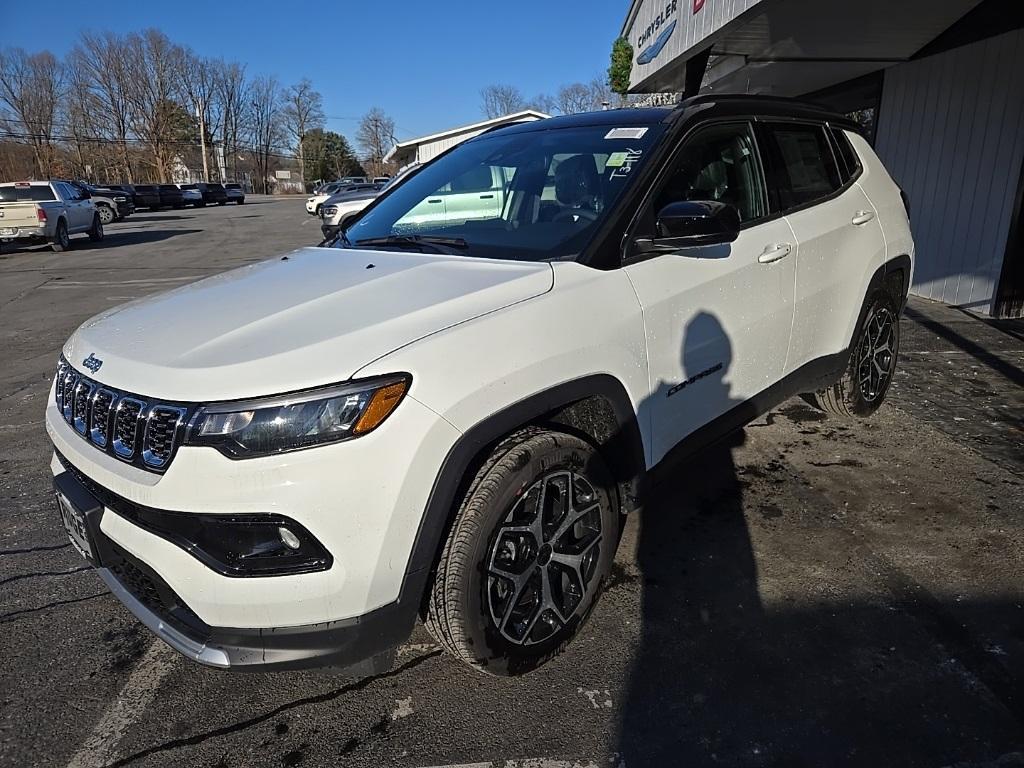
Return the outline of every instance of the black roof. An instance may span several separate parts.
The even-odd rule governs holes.
[[[623,126],[650,125],[658,123],[673,123],[685,116],[692,116],[696,110],[706,111],[716,116],[756,116],[809,119],[828,122],[858,131],[857,124],[845,116],[834,112],[822,106],[792,98],[757,95],[733,94],[705,94],[681,100],[676,106],[638,108],[628,107],[554,117],[541,120],[498,127],[487,131],[485,136],[493,133],[510,134],[578,127],[610,125]]]

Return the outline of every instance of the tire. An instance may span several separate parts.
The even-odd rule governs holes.
[[[104,225],[108,225],[118,218],[113,209],[106,205],[97,206],[97,214]]]
[[[218,201],[217,204],[218,206],[222,206],[226,205],[226,201]]]
[[[474,477],[456,515],[429,592],[425,623],[429,632],[452,655],[481,672],[499,676],[519,675],[534,670],[561,652],[585,622],[610,571],[619,534],[618,498],[612,478],[595,448],[578,437],[532,427],[514,434],[498,445]]]
[[[54,252],[60,253],[69,250],[71,246],[71,242],[68,234],[66,222],[63,219],[58,222],[55,234],[54,239],[51,243],[51,247]]]
[[[240,206],[244,204],[245,203],[244,199],[240,199],[236,201],[236,204]]]
[[[857,331],[847,367],[839,381],[829,387],[804,397],[812,404],[831,415],[845,418],[866,418],[873,414],[882,403],[892,381],[898,358],[900,341],[899,306],[889,291],[879,290],[871,295],[868,309]]]
[[[103,223],[100,218],[99,214],[95,214],[93,221],[92,226],[88,232],[88,236],[91,242],[101,242],[104,238],[104,234]]]
[[[206,207],[206,203],[204,202],[199,202],[195,204],[196,209],[197,208],[202,208]]]
[[[320,217],[321,213],[322,205],[317,205],[313,214],[316,217]]]

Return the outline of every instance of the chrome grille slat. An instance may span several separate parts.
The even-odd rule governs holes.
[[[184,434],[193,405],[155,401],[108,387],[78,372],[62,357],[55,376],[54,399],[57,410],[74,431],[95,448],[144,470],[160,474],[167,469]]]
[[[115,454],[122,459],[131,459],[136,453],[139,434],[139,428],[146,406],[145,402],[134,398],[124,397],[118,403],[114,416],[113,439],[112,446]]]
[[[89,435],[93,443],[102,448],[106,447],[108,443],[110,424],[110,417],[117,400],[117,395],[109,389],[98,388],[93,396],[90,424]]]

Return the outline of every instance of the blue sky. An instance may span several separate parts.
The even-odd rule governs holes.
[[[490,83],[508,83],[518,86],[527,97],[575,81],[587,81],[606,72],[611,44],[620,29],[628,6],[628,0],[520,0],[510,3],[450,0],[434,4],[401,0],[386,3],[337,0],[286,3],[245,0],[230,3],[213,0],[191,3],[117,2],[108,9],[65,0],[49,0],[42,15],[33,3],[0,1],[0,45],[64,53],[73,46],[82,27],[123,33],[152,26],[203,55],[220,56],[245,63],[250,73],[275,74],[285,85],[308,76],[323,95],[329,128],[352,136],[359,116],[378,105],[395,119],[397,138],[406,139],[481,119],[479,90]]]

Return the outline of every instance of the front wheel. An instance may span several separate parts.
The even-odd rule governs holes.
[[[104,225],[107,225],[111,223],[117,218],[113,210],[109,207],[105,205],[97,206],[97,214]]]
[[[830,414],[842,417],[868,417],[876,411],[883,401],[894,376],[900,344],[899,308],[889,291],[879,290],[871,296],[870,303],[851,349],[849,362],[840,381],[807,397],[811,402]]]
[[[558,432],[530,428],[510,436],[495,449],[475,477],[461,505],[444,548],[430,592],[425,626],[448,652],[479,671],[495,675],[517,675],[535,669],[561,652],[584,623],[610,570],[619,534],[617,494],[609,472],[595,448],[577,437]]]

